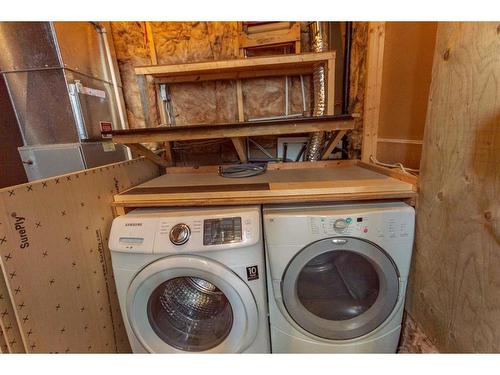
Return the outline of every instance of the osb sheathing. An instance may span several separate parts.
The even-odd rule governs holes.
[[[118,303],[108,245],[108,235],[113,217],[110,205],[114,195],[118,192],[158,176],[158,167],[144,159],[136,159],[0,190],[0,262],[3,273],[0,283],[0,308],[1,328],[11,352],[24,351],[31,353],[110,353],[130,351]]]
[[[238,58],[238,22],[151,22],[151,26],[158,64],[184,63]],[[210,82],[170,84],[169,89],[172,100],[176,125],[189,124],[230,122],[238,119],[235,81],[212,81]],[[145,22],[112,22],[112,33],[121,74],[129,124],[131,128],[139,128],[145,125],[134,67],[152,63],[147,41]],[[243,81],[243,98],[245,119],[281,115],[285,114],[285,77],[273,78],[248,79]],[[351,108],[359,114],[362,110],[364,69],[367,23],[355,23],[353,41],[353,61],[351,65]],[[303,113],[301,86],[299,77],[292,77],[289,81],[289,113]],[[362,119],[357,119],[356,128],[352,133],[353,143],[349,146],[350,154],[358,156],[360,147],[360,135]],[[148,92],[152,106],[150,113],[153,124],[160,124],[158,111],[156,107],[156,95],[150,83]],[[310,113],[312,98],[310,77],[304,77],[306,104],[306,113]],[[236,154],[229,144],[227,156],[208,155],[208,150],[205,150],[207,159],[237,159]],[[308,51],[307,23],[302,23],[302,52]],[[281,50],[265,51],[265,53],[285,53]],[[207,160],[195,159],[198,164],[206,164]]]
[[[364,99],[366,76],[366,59],[368,31],[368,22],[353,22],[353,28],[351,50],[350,77],[349,104],[349,112],[361,115],[355,119],[354,129],[348,133],[348,157],[351,159],[356,158],[360,158],[361,152],[363,124]]]

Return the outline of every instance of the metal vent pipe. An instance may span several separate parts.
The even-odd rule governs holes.
[[[318,63],[313,68],[313,116],[321,116],[325,114],[326,110],[326,66],[322,63]],[[314,52],[323,52],[327,50],[328,46],[328,32],[327,23],[315,21],[309,24],[309,28],[311,44],[311,50]],[[306,154],[306,160],[311,161],[316,161],[321,159],[321,154],[325,139],[325,131],[319,131],[311,134],[308,147]]]

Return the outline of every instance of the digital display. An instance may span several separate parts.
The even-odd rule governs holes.
[[[230,217],[232,218],[212,219],[204,220],[203,243],[205,245],[215,245],[242,241],[242,232],[241,217]]]

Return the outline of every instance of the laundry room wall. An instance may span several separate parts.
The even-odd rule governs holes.
[[[131,128],[145,127],[134,67],[144,65],[152,65],[155,59],[150,55],[153,47],[158,64],[170,64],[239,58],[238,22],[149,22],[150,31],[149,35],[145,22],[111,22],[112,33],[122,80],[129,124]],[[238,114],[235,81],[220,80],[196,83],[178,83],[169,85],[177,125],[238,121]],[[354,22],[353,27],[350,79],[350,110],[361,115],[356,120],[355,130],[348,132],[349,144],[349,152],[352,158],[359,156],[361,147],[366,47],[368,26],[366,22]],[[280,77],[271,77],[243,80],[243,95],[245,118],[280,115],[284,114],[284,79]],[[174,149],[177,166],[217,164],[239,160],[230,140],[221,140],[193,147],[179,142]],[[293,77],[291,81],[290,94],[290,113],[302,112],[301,86],[299,77]],[[307,23],[302,22],[302,52],[310,51]],[[275,147],[276,137],[258,137],[258,141],[265,147]],[[160,124],[159,113],[153,104],[150,115],[154,124]],[[156,93],[150,81],[148,94],[151,103],[156,104]],[[306,100],[312,100],[309,77],[305,77]],[[339,91],[336,96],[340,100],[342,96]],[[283,52],[272,50],[274,54]],[[311,109],[311,102],[306,108]]]
[[[110,257],[107,242],[113,215],[111,204],[115,193],[159,176],[158,166],[141,158],[11,187],[0,190],[0,289],[0,349],[7,352],[50,353],[104,353],[131,352],[123,325],[115,288]]]
[[[500,22],[488,23],[439,23],[436,44],[422,156],[417,207],[416,239],[408,298],[408,311],[430,337],[441,352],[500,352],[500,204]]]

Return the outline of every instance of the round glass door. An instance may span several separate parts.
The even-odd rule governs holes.
[[[317,336],[330,339],[349,339],[361,336],[372,331],[388,318],[396,303],[399,291],[399,279],[394,263],[382,249],[370,242],[354,238],[337,238],[318,241],[304,248],[290,263],[283,277],[282,290],[285,307],[293,319],[304,329]]]
[[[153,329],[158,336],[169,345],[184,351],[204,351],[215,347],[225,340],[232,328],[233,316],[231,305],[224,293],[213,284],[201,278],[191,277],[177,277],[164,282],[155,289],[148,300],[148,319]]]
[[[131,284],[127,293],[127,318],[136,337],[147,351],[154,353],[200,352],[235,353],[245,350],[253,341],[257,334],[259,318],[255,299],[248,285],[230,269],[215,261],[199,256],[180,256],[175,255],[160,259],[150,264],[137,274]]]

